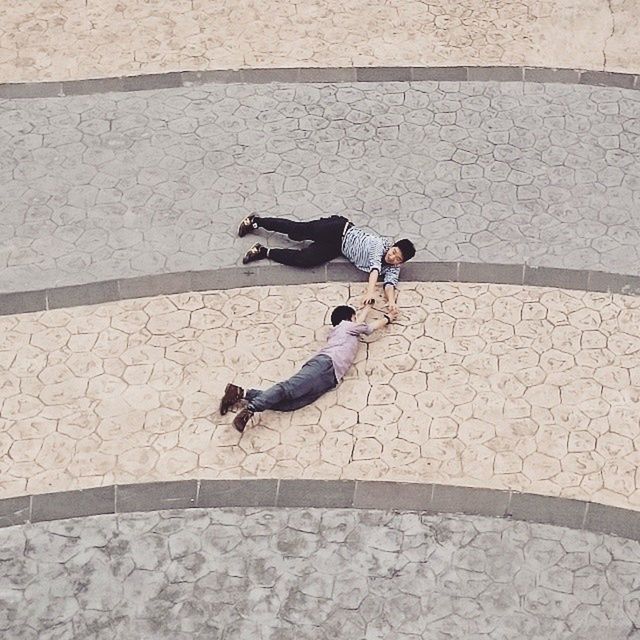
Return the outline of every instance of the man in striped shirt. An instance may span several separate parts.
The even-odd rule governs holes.
[[[300,267],[311,267],[320,265],[342,255],[359,269],[369,274],[367,289],[362,298],[362,306],[373,302],[377,280],[382,277],[388,310],[397,313],[396,292],[401,264],[412,258],[415,254],[414,244],[406,238],[393,243],[377,234],[354,226],[346,217],[336,215],[307,222],[300,222],[283,219],[251,215],[241,221],[238,234],[241,238],[259,228],[288,235],[290,239],[298,241],[311,240],[311,244],[299,250],[295,249],[268,248],[257,242],[243,257],[243,264],[266,258],[283,264]]]

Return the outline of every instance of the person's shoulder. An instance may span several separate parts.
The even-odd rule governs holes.
[[[369,333],[371,328],[370,325],[365,322],[354,322],[345,320],[341,322],[339,326],[344,325],[342,331],[348,334],[357,336],[363,333]]]
[[[349,332],[359,324],[348,320],[342,320],[337,326],[333,327],[333,332],[338,332],[340,333]]]

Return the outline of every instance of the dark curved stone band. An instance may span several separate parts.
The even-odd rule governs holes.
[[[186,87],[209,83],[267,83],[272,82],[295,83],[330,82],[448,81],[515,81],[578,84],[616,87],[628,89],[640,89],[640,74],[599,71],[516,66],[495,67],[458,66],[454,67],[357,67],[335,68],[276,68],[169,72],[158,74],[53,82],[19,83],[0,84],[0,98],[25,98],[58,97],[102,93]]]
[[[340,260],[315,268],[305,269],[277,266],[233,267],[214,270],[162,274],[76,285],[33,291],[0,294],[0,315],[32,312],[160,295],[197,291],[220,290],[252,286],[265,286],[358,281],[357,271],[345,261]],[[640,295],[640,276],[593,271],[514,265],[459,262],[428,262],[412,261],[403,266],[403,281],[485,283],[551,287],[583,291],[618,293],[629,295]]]
[[[347,480],[305,480],[247,479],[243,480],[191,480],[109,486],[84,490],[26,496],[0,500],[0,527],[86,516],[172,509],[239,507],[288,508],[348,508],[393,511],[415,511],[427,513],[455,513],[511,519],[616,535],[640,541],[640,512],[584,501],[492,489],[430,484]]]

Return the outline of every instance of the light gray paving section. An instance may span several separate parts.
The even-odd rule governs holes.
[[[640,632],[640,544],[623,539],[553,527],[466,516],[421,516],[417,514],[326,509],[298,510],[236,509],[175,511],[95,517],[0,530],[0,635],[7,640],[136,639],[358,640],[363,639],[475,639],[580,640],[601,637],[610,640],[637,638]]]
[[[198,87],[69,97],[0,100],[0,292],[20,291],[151,274],[235,266],[252,240],[234,237],[238,220],[249,212],[307,218],[340,213],[391,236],[406,235],[416,240],[420,260],[527,264],[632,274],[640,274],[640,93],[618,88],[515,82],[371,82],[334,84],[211,84]]]

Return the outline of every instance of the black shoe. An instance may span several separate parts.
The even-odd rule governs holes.
[[[257,216],[253,215],[249,215],[241,221],[238,230],[238,236],[243,237],[249,233],[252,233],[258,226],[255,220]]]
[[[224,394],[221,400],[219,409],[220,415],[224,415],[240,401],[244,396],[244,390],[238,386],[230,383],[226,385]]]
[[[254,414],[250,409],[244,408],[237,414],[233,421],[233,425],[235,429],[241,433],[243,432],[246,426],[248,421],[252,418]]]
[[[267,248],[257,242],[245,255],[242,260],[243,264],[247,264],[251,262],[267,258]]]

